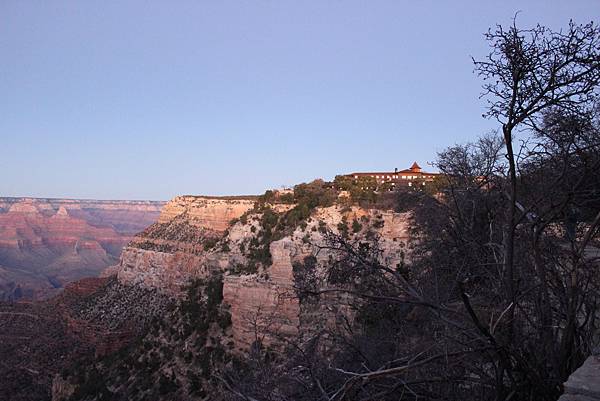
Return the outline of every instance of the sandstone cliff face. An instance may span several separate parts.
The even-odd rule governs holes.
[[[178,196],[168,203],[163,209],[158,221],[160,223],[168,223],[176,217],[185,213],[190,218],[191,224],[199,227],[208,228],[217,231],[225,231],[228,227],[231,220],[240,216],[254,207],[255,199],[240,197],[222,197]]]
[[[400,265],[410,258],[408,223],[410,215],[341,205],[312,209],[300,217],[290,218],[291,204],[256,204],[250,199],[176,197],[166,208],[159,220],[134,238],[124,250],[118,264],[107,270],[105,278],[80,281],[71,285],[57,298],[55,310],[60,311],[66,332],[78,342],[92,348],[96,355],[109,354],[132,339],[135,327],[151,328],[132,347],[128,357],[114,359],[116,365],[95,364],[105,385],[117,394],[140,396],[140,391],[158,394],[162,391],[155,383],[176,379],[171,399],[188,399],[188,390],[209,384],[199,379],[211,376],[211,361],[233,353],[245,353],[257,342],[277,348],[286,343],[283,338],[303,341],[328,330],[343,327],[347,317],[352,320],[354,311],[349,307],[348,296],[333,292],[311,299],[298,291],[304,269],[310,267],[316,278],[315,289],[324,289],[327,285],[327,268],[344,255],[332,247],[332,238],[339,234],[351,243],[364,242],[377,246],[376,259],[390,266]],[[53,390],[54,400],[66,399],[73,390],[68,384],[81,382],[55,377]],[[163,323],[148,325],[148,318],[153,315],[161,318]],[[140,365],[151,366],[151,369],[139,369]]]
[[[224,300],[231,307],[232,333],[236,346],[241,349],[246,349],[255,341],[259,340],[266,344],[271,343],[274,336],[281,336],[292,337],[298,334],[300,319],[300,306],[294,291],[294,279],[292,271],[292,260],[299,260],[307,251],[300,248],[291,239],[287,238],[271,244],[270,249],[273,261],[269,269],[268,280],[257,275],[229,275],[224,278],[223,294]]]
[[[191,278],[205,276],[216,267],[216,250],[211,249],[229,226],[230,222],[253,208],[255,202],[250,199],[180,196],[170,201],[163,209],[157,223],[138,235],[123,251],[119,264],[107,270],[105,274],[116,273],[120,283],[140,285],[144,287],[157,288],[165,293],[177,296],[182,294],[182,286]]]
[[[231,306],[232,332],[237,347],[242,350],[248,348],[254,341],[259,340],[268,344],[278,337],[309,336],[322,329],[336,325],[342,316],[350,313],[345,304],[345,295],[331,294],[322,296],[320,303],[303,306],[296,293],[297,284],[294,275],[294,264],[303,264],[306,257],[314,257],[317,270],[322,270],[333,259],[337,258],[336,252],[326,248],[327,242],[324,232],[330,231],[336,234],[340,234],[340,224],[347,226],[352,221],[362,221],[361,229],[353,234],[357,238],[363,238],[367,232],[376,237],[381,248],[380,262],[393,267],[405,261],[407,251],[406,246],[410,239],[408,233],[408,223],[409,215],[395,213],[388,211],[370,211],[355,207],[348,209],[333,206],[328,208],[318,208],[304,227],[297,227],[292,234],[270,244],[272,263],[262,274],[238,275],[226,275],[224,279],[224,301]],[[234,263],[240,257],[235,255],[245,237],[237,235],[231,243],[230,263]],[[230,233],[236,233],[236,227],[232,227]]]
[[[123,201],[101,201],[19,198],[0,198],[0,300],[25,298],[42,299],[54,294],[69,282],[87,276],[95,276],[106,267],[115,263],[122,249],[132,238],[132,233],[143,229],[157,218],[163,202]]]
[[[269,344],[278,336],[308,335],[310,331],[336,323],[336,314],[345,313],[342,296],[324,296],[325,304],[308,308],[301,305],[295,290],[294,265],[303,263],[308,256],[313,256],[320,270],[336,257],[335,252],[325,248],[327,232],[344,233],[351,239],[369,237],[381,247],[380,262],[390,266],[398,266],[407,258],[408,226],[409,215],[385,211],[336,206],[316,209],[307,221],[283,233],[281,237],[267,244],[271,264],[264,266],[254,260],[262,230],[262,212],[254,208],[254,201],[247,199],[221,199],[185,196],[175,198],[165,206],[158,222],[136,237],[124,251],[119,264],[106,272],[116,274],[120,283],[137,285],[148,288],[157,288],[162,292],[176,297],[182,295],[181,287],[192,278],[205,277],[212,272],[224,272],[223,301],[230,307],[233,339],[238,349],[246,349],[257,339]],[[289,209],[290,205],[272,205],[271,209],[282,214]]]
[[[161,291],[168,294],[177,295],[181,293],[183,287],[190,278],[206,276],[207,270],[205,263],[205,257],[186,252],[178,251],[172,253],[135,248],[135,244],[124,249],[120,262],[116,270],[119,281],[125,284],[138,285],[148,288],[157,288]]]

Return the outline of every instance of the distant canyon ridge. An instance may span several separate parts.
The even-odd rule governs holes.
[[[34,300],[45,299],[56,294],[68,283],[84,277],[97,276],[106,268],[117,263],[122,249],[135,235],[156,221],[165,202],[153,201],[88,200],[66,199],[18,198],[1,197],[0,202],[0,301],[29,299]]]

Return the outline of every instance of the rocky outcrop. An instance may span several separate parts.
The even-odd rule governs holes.
[[[64,379],[60,374],[56,374],[52,382],[52,401],[67,401],[74,393],[76,389],[76,386],[72,384],[67,380]]]
[[[168,223],[181,214],[186,214],[190,219],[191,224],[199,227],[208,228],[217,231],[225,231],[228,227],[232,219],[237,218],[254,207],[256,198],[250,197],[213,197],[191,196],[178,196],[169,202],[162,211],[158,223]]]
[[[355,233],[347,235],[354,238],[370,237],[377,241],[381,249],[380,261],[392,267],[403,263],[408,251],[406,245],[409,241],[408,226],[408,215],[385,211],[366,210],[358,207],[349,208],[333,207],[317,209],[306,225],[297,227],[290,235],[269,244],[272,263],[262,274],[239,275],[231,274],[224,278],[224,301],[231,306],[232,331],[235,344],[241,350],[246,349],[256,340],[269,344],[278,337],[309,336],[322,329],[337,324],[341,316],[350,314],[344,295],[329,294],[322,296],[320,303],[304,306],[294,290],[299,285],[295,281],[294,271],[295,265],[303,264],[306,257],[313,256],[316,270],[330,264],[330,258],[337,258],[335,252],[326,248],[327,243],[324,233],[330,231],[338,235],[345,228],[352,232],[351,225],[355,221]],[[239,231],[239,227],[232,227],[230,231],[230,244],[234,253],[239,244],[248,240],[238,234],[232,239],[231,235]],[[230,264],[239,259],[230,254]]]
[[[559,399],[559,401],[595,401],[600,400],[600,356],[596,355],[597,356],[590,356],[579,369],[572,373],[568,380],[564,384],[564,393]]]
[[[190,252],[177,251],[172,253],[142,249],[132,246],[124,249],[119,265],[114,269],[120,282],[133,285],[140,285],[146,288],[156,288],[165,293],[178,296],[182,291],[182,287],[193,277],[203,277],[207,275],[208,271],[204,256],[199,256]]]
[[[106,274],[116,274],[119,283],[157,289],[162,293],[180,298],[184,293],[182,288],[193,278],[202,278],[216,272],[224,274],[223,294],[225,303],[230,306],[233,340],[239,350],[247,349],[256,339],[271,344],[279,335],[288,337],[305,335],[311,330],[337,322],[336,314],[345,312],[340,296],[324,295],[325,305],[307,307],[302,305],[296,293],[294,266],[302,263],[309,256],[314,258],[318,266],[323,267],[335,256],[333,251],[325,249],[327,231],[345,235],[351,240],[362,238],[378,243],[380,262],[390,266],[399,266],[407,256],[408,228],[408,215],[385,211],[338,205],[314,210],[310,217],[296,226],[277,227],[277,231],[264,238],[264,209],[255,208],[255,200],[247,198],[224,198],[181,196],[175,198],[165,206],[158,221],[136,237],[123,251],[119,264],[107,270]],[[280,219],[293,205],[287,204],[268,205],[270,219]]]
[[[230,198],[183,196],[178,196],[168,203],[163,209],[157,223],[142,232],[124,249],[118,265],[108,270],[106,274],[116,274],[120,282],[127,284],[134,284],[149,288],[156,288],[165,293],[177,296],[182,293],[182,286],[192,277],[204,277],[212,270],[218,267],[218,252],[213,247],[229,226],[231,221],[240,217],[254,207],[254,200],[247,198]]]
[[[330,247],[332,238],[339,234],[352,243],[365,242],[377,247],[377,259],[391,266],[401,265],[410,256],[407,245],[409,215],[344,205],[312,209],[295,217],[291,204],[255,204],[247,199],[179,197],[166,206],[159,220],[134,238],[124,250],[118,264],[107,270],[105,277],[79,281],[69,286],[56,301],[55,310],[61,311],[66,333],[79,343],[88,345],[97,356],[114,355],[95,364],[93,380],[101,377],[101,389],[134,398],[171,391],[172,399],[186,399],[189,390],[208,387],[212,368],[236,353],[245,353],[256,341],[276,349],[287,343],[286,339],[302,341],[335,326],[341,326],[354,312],[349,307],[348,296],[332,293],[308,299],[298,290],[304,269],[314,269],[316,287],[326,285],[326,267],[342,255]],[[53,393],[55,400],[66,399],[72,391],[69,383],[82,383],[76,372],[68,372],[67,376],[55,377]],[[129,343],[125,358],[112,353]],[[136,327],[149,327],[133,342]],[[153,315],[159,320],[148,324]]]
[[[117,261],[122,248],[131,240],[133,233],[142,230],[156,220],[164,202],[125,201],[102,201],[19,198],[0,198],[0,300],[14,300],[23,298],[36,299],[46,298],[58,292],[65,284],[86,276],[96,276],[104,269]]]
[[[303,253],[291,239],[287,238],[270,244],[270,250],[273,262],[269,269],[269,274],[267,279],[252,275],[229,275],[224,278],[223,294],[225,302],[231,306],[232,332],[236,346],[240,349],[247,349],[255,341],[259,340],[265,344],[271,344],[273,338],[279,336],[293,337],[299,333],[300,313],[300,305],[294,291],[294,282],[292,260],[300,260]]]

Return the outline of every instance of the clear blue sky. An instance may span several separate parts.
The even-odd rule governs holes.
[[[74,197],[116,199],[168,199],[178,194],[229,194],[262,193],[265,189],[358,170],[406,168],[415,160],[424,165],[446,146],[467,140],[496,127],[481,117],[483,101],[479,100],[480,82],[473,72],[470,56],[480,57],[488,53],[482,34],[495,23],[509,24],[515,12],[521,10],[518,20],[523,26],[539,22],[556,29],[567,25],[569,17],[580,23],[599,18],[599,0],[489,1],[280,1],[82,1],[0,0],[0,196]]]

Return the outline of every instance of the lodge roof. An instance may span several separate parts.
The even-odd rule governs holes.
[[[380,175],[384,176],[393,175],[403,174],[420,175],[425,175],[436,176],[440,173],[435,173],[427,172],[423,171],[416,161],[415,161],[410,168],[402,170],[389,171],[385,172],[355,172],[347,175],[352,176],[365,176]]]

